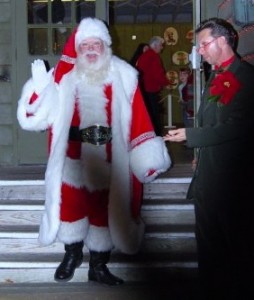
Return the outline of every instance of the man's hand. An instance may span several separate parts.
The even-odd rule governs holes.
[[[169,130],[167,134],[163,137],[164,141],[178,142],[182,142],[186,140],[186,132],[185,128],[178,128],[180,129],[170,130]]]
[[[32,78],[34,83],[35,88],[35,92],[38,94],[46,87],[50,80],[52,75],[53,69],[52,69],[48,72],[47,72],[45,64],[43,60],[37,59],[31,65]]]

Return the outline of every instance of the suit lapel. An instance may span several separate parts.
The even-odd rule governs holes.
[[[215,71],[212,71],[210,76],[206,84],[203,94],[202,93],[201,103],[198,115],[198,122],[201,127],[203,123],[203,114],[205,110],[206,110],[209,103],[208,101],[209,93],[209,89],[210,85],[216,74],[215,75]]]

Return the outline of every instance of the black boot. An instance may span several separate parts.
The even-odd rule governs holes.
[[[94,281],[111,286],[123,284],[121,283],[125,282],[121,279],[111,274],[106,265],[108,263],[110,256],[110,252],[102,252],[90,251],[90,258],[89,265],[88,278],[90,281]]]
[[[68,245],[65,245],[65,250],[66,252],[64,256],[63,260],[56,270],[54,277],[55,281],[67,281],[71,280],[74,274],[75,269],[81,265],[83,261],[83,251],[82,251],[84,243],[83,242],[79,242]]]

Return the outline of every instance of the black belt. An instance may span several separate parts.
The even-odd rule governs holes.
[[[99,125],[94,125],[83,129],[79,129],[79,127],[73,126],[70,127],[69,136],[69,140],[72,141],[78,141],[90,143],[94,145],[102,145],[110,142],[112,138],[112,136],[111,127],[106,127]]]

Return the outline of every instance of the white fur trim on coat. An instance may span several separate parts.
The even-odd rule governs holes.
[[[139,180],[139,181],[144,183],[152,181],[159,174],[166,171],[171,165],[171,160],[168,154],[168,151],[165,145],[165,143],[161,137],[157,137],[155,138],[149,139],[136,147],[131,151],[130,156],[130,163],[131,169],[134,174]],[[150,170],[157,171],[153,175],[147,176]],[[149,171],[146,169],[149,168]]]
[[[75,104],[75,85],[72,73],[68,73],[68,76],[64,76],[58,88],[58,97],[59,99],[57,111],[52,127],[52,138],[51,149],[48,161],[45,177],[46,196],[45,207],[45,211],[43,215],[39,233],[39,242],[45,245],[51,244],[55,241],[60,224],[61,187],[62,181],[63,170],[66,152],[70,126],[73,115]]]

